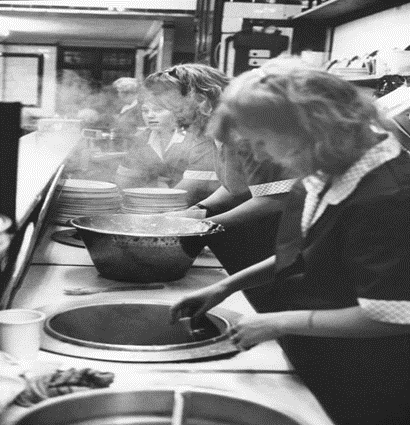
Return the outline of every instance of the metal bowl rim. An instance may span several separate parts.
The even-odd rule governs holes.
[[[50,321],[59,314],[79,309],[101,305],[123,305],[121,304],[155,305],[170,306],[171,304],[163,302],[158,302],[151,300],[142,302],[140,301],[130,302],[118,301],[120,302],[110,301],[102,303],[96,302],[82,305],[75,307],[62,309],[46,318],[44,325],[44,329],[49,335],[62,341],[77,345],[81,345],[92,348],[102,348],[115,350],[134,351],[145,351],[149,352],[156,351],[162,351],[181,350],[187,348],[205,346],[225,340],[229,338],[228,332],[232,326],[227,319],[214,312],[208,312],[207,314],[215,317],[224,323],[226,327],[225,332],[215,337],[199,341],[190,342],[182,344],[152,345],[130,345],[103,343],[94,342],[68,336],[54,330],[50,325]]]
[[[230,353],[238,352],[238,349],[231,343],[229,338],[201,346],[189,347],[181,347],[177,350],[147,351],[133,351],[103,350],[95,348],[72,344],[55,338],[47,333],[43,326],[41,349],[50,352],[78,358],[87,358],[96,360],[113,361],[123,363],[169,363],[185,361],[193,361],[200,359],[223,355]],[[84,306],[90,304],[109,304],[114,301],[120,303],[152,303],[170,305],[172,303],[159,299],[150,297],[139,300],[135,300],[122,297],[107,297],[107,294],[95,294],[86,299],[67,300],[57,305],[53,304],[44,305],[38,309],[46,313],[47,317],[54,315],[71,307]],[[242,316],[240,313],[224,308],[217,306],[211,309],[210,313],[220,315],[227,318],[230,323],[236,323]]]
[[[82,225],[75,222],[84,218],[107,218],[108,215],[90,215],[88,216],[81,216],[69,220],[70,225],[78,229],[100,234],[116,236],[138,237],[155,238],[166,238],[202,236],[209,235],[214,233],[223,231],[223,227],[219,225],[215,226],[214,222],[210,220],[201,220],[185,217],[178,217],[178,219],[183,219],[188,220],[191,222],[196,221],[200,221],[209,225],[208,230],[202,232],[188,233],[183,233],[163,234],[159,233],[155,234],[134,232],[113,231]],[[135,214],[111,214],[108,216],[135,216]],[[147,218],[150,215],[140,215]]]
[[[269,409],[275,411],[279,414],[301,425],[306,425],[309,423],[303,418],[296,416],[292,410],[272,406],[261,400],[256,393],[252,394],[248,392],[246,396],[234,389],[206,387],[188,384],[173,385],[165,384],[152,384],[148,386],[143,386],[136,389],[102,388],[90,391],[67,394],[62,397],[58,397],[46,399],[26,409],[23,413],[18,416],[15,425],[20,425],[22,421],[41,410],[51,407],[61,405],[72,400],[91,399],[105,394],[112,395],[130,394],[161,393],[174,395],[177,393],[193,393],[197,395],[207,395],[225,398],[237,402],[241,402],[264,409]]]

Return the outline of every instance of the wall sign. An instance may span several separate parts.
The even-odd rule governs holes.
[[[11,102],[20,102],[23,106],[36,107],[41,107],[43,86],[44,64],[44,55],[31,53],[5,53],[0,53],[2,85],[2,101]]]

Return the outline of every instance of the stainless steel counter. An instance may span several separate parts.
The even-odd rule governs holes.
[[[143,300],[154,300],[173,301],[195,289],[202,288],[227,276],[222,269],[201,268],[197,267],[190,270],[185,278],[175,282],[165,283],[165,289],[122,291],[118,293],[107,293],[98,295],[74,296],[64,295],[64,289],[90,285],[91,286],[105,287],[113,283],[99,275],[93,266],[64,266],[32,265],[25,278],[24,285],[14,300],[13,307],[20,308],[39,308],[51,304],[57,305],[78,298],[84,301],[85,297],[92,303],[93,299],[112,301],[128,298]],[[274,340],[259,345],[248,351],[239,353],[231,359],[215,360],[189,364],[187,369],[204,370],[228,370],[277,371],[287,373],[292,370],[278,344]],[[241,293],[236,293],[225,300],[220,307],[244,314],[251,314],[255,312]],[[183,370],[187,368],[186,364],[142,364],[137,365],[138,370]],[[55,354],[57,361],[61,361],[61,356]]]
[[[246,394],[264,404],[277,408],[308,425],[332,425],[330,421],[315,398],[294,373],[278,344],[274,341],[269,341],[232,357],[198,362],[164,363],[145,364],[141,363],[125,363],[86,359],[41,351],[38,360],[42,365],[64,368],[73,367],[80,368],[89,367],[103,371],[111,371],[115,373],[115,381],[111,388],[126,389],[134,389],[160,385],[190,385]],[[114,283],[98,275],[85,249],[62,245],[50,240],[50,234],[57,229],[53,226],[47,230],[38,246],[21,288],[13,301],[13,307],[38,308],[51,304],[58,305],[74,298],[64,293],[64,289],[82,286],[96,286],[105,287]],[[175,282],[166,282],[164,289],[137,290],[124,292],[99,294],[97,298],[112,301],[129,297],[131,299],[173,301],[192,290],[207,286],[225,277],[226,273],[208,251],[203,253],[184,278]],[[254,310],[241,293],[236,293],[225,300],[219,306],[242,314],[253,314]],[[21,408],[13,407],[7,410],[0,425],[11,425],[22,412]],[[95,295],[87,295],[91,301]]]

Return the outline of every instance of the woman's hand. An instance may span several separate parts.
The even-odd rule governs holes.
[[[171,318],[170,323],[175,324],[177,320],[183,317],[197,317],[203,314],[224,300],[229,294],[226,294],[223,288],[219,285],[214,285],[207,288],[195,292],[183,298],[172,306],[170,309]]]
[[[189,208],[188,209],[175,211],[170,211],[163,213],[165,215],[181,217],[190,218],[200,219],[204,219],[206,215],[206,210],[202,209],[198,209],[200,208],[193,206]]]
[[[277,338],[283,335],[283,333],[280,329],[279,321],[275,319],[275,313],[269,313],[265,314],[256,314],[242,318],[235,326],[233,326],[230,332],[230,338],[233,344],[241,351],[248,349],[259,343]]]

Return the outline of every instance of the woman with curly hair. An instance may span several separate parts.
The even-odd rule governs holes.
[[[171,187],[186,190],[188,194],[188,206],[193,205],[214,192],[220,185],[214,170],[213,140],[203,132],[211,114],[229,80],[222,73],[212,67],[193,64],[175,65],[167,70],[151,74],[142,83],[140,94],[140,101],[143,115],[148,129],[138,134],[130,154],[117,170],[116,180],[121,187],[153,186],[159,180]],[[163,120],[166,115],[169,119]]]
[[[284,165],[294,170],[299,176],[287,198],[276,241],[276,255],[228,277],[209,287],[193,293],[176,303],[171,309],[172,321],[182,316],[199,316],[236,291],[261,286],[266,296],[256,307],[257,314],[241,319],[231,330],[231,340],[241,351],[269,339],[277,339],[297,372],[318,399],[337,425],[367,424],[374,425],[407,424],[410,417],[410,238],[410,157],[397,140],[391,127],[380,114],[371,100],[363,97],[355,86],[327,72],[308,68],[296,59],[274,59],[260,70],[247,72],[234,79],[227,89],[214,116],[212,129],[217,138],[227,144],[236,145],[238,137],[246,138],[255,149],[263,148]]]
[[[229,78],[217,69],[207,65],[201,64],[189,63],[185,64],[176,65],[164,71],[159,71],[148,76],[143,83],[143,87],[157,97],[176,115],[179,126],[186,129],[190,129],[197,134],[203,134],[210,117],[212,113],[218,104],[222,92],[229,82]]]
[[[226,232],[207,238],[202,238],[203,243],[209,246],[228,273],[234,273],[274,254],[275,233],[284,201],[294,181],[292,177],[293,172],[280,164],[267,154],[262,145],[256,153],[251,150],[248,142],[242,138],[235,146],[220,142],[207,132],[207,125],[219,103],[222,92],[228,82],[227,77],[214,68],[201,64],[185,64],[175,66],[165,71],[149,75],[144,83],[144,87],[154,94],[167,108],[171,109],[177,118],[179,125],[196,135],[204,149],[214,148],[215,170],[221,185],[217,190],[204,197],[191,207],[186,214],[197,213],[200,208],[215,222],[224,226]],[[259,288],[254,288],[244,291],[251,304],[257,303],[264,295]],[[195,173],[187,171],[183,174],[187,179],[195,177]]]

